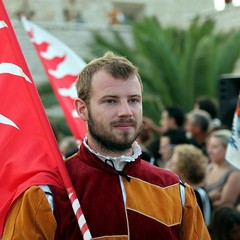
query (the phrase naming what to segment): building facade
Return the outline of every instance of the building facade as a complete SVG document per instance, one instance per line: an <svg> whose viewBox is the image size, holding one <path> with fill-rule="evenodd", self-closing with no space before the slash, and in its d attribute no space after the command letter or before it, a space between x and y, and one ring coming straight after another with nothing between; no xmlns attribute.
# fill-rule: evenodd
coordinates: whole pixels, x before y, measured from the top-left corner
<svg viewBox="0 0 240 240"><path fill-rule="evenodd" d="M166 0L90 0L17 0L3 0L11 20L29 66L31 72L36 83L47 81L47 77L32 45L19 19L20 14L25 14L29 19L45 29L65 43L84 59L89 59L91 55L88 44L91 39L91 32L94 30L99 30L106 35L112 28L118 29L126 38L131 38L129 28L132 22L147 16L155 15L164 26L176 26L182 28L186 28L194 17L198 15L203 19L210 17L216 19L216 31L228 31L234 28L240 28L240 22L239 17L240 11L240 7L235 7L232 3L226 4L224 11L216 11L214 2L222 0Z"/></svg>

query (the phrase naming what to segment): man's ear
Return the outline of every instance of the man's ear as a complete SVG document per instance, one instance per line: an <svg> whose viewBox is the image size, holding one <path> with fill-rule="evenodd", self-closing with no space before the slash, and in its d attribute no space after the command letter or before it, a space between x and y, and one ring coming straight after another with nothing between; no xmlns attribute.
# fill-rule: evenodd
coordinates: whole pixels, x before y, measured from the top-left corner
<svg viewBox="0 0 240 240"><path fill-rule="evenodd" d="M75 99L74 103L76 111L77 111L78 115L82 120L87 121L88 119L88 111L86 105L86 104L82 99L78 98L76 99Z"/></svg>

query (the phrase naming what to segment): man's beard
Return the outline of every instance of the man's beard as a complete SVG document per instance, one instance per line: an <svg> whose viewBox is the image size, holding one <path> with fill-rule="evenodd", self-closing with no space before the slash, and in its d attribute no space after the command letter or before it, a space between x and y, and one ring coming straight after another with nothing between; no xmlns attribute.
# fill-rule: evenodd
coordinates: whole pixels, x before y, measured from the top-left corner
<svg viewBox="0 0 240 240"><path fill-rule="evenodd" d="M120 140L115 136L111 132L110 126L109 124L109 129L105 129L103 125L92 117L91 111L89 111L88 128L89 132L94 139L104 148L109 150L118 152L122 152L131 148L133 143L136 139L140 133L140 129L136 132L134 136L130 137L129 136L129 132L124 132L123 131L121 140ZM136 122L132 120L128 119L129 120L124 119L126 120L121 120L118 122L126 122L127 121L135 124L136 126Z"/></svg>

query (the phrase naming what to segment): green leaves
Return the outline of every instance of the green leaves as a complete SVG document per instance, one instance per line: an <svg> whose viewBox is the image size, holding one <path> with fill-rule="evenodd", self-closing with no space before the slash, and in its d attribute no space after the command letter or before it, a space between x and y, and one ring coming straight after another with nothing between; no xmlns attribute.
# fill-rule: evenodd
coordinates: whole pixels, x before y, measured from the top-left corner
<svg viewBox="0 0 240 240"><path fill-rule="evenodd" d="M125 56L138 66L144 85L144 106L151 106L151 113L145 108L145 112L157 120L160 113L164 106L174 104L179 104L186 112L192 110L196 97L202 95L208 95L217 99L217 86L219 78L221 74L233 72L236 63L239 58L240 52L240 44L237 43L240 38L240 31L236 30L228 33L217 33L214 28L215 23L211 18L201 22L198 17L194 18L188 29L180 29L172 27L162 27L155 17L147 17L131 26L132 42L130 45L122 36L120 31L112 31L112 38L106 37L99 32L95 32L93 36L95 42L91 46L95 50L92 52L103 54L106 50L110 50ZM156 119L156 110L159 113Z"/></svg>

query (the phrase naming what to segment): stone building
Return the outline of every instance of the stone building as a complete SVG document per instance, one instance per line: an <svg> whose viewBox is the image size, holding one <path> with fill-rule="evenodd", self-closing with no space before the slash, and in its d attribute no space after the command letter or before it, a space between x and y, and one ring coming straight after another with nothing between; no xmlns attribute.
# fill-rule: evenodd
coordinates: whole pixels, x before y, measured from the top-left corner
<svg viewBox="0 0 240 240"><path fill-rule="evenodd" d="M217 11L215 7L217 1L226 1L222 0L165 0L103 0L39 0L4 0L4 3L11 19L16 33L28 63L35 82L47 81L47 77L44 71L24 29L18 17L20 14L24 14L32 21L38 24L65 43L84 59L89 58L90 54L87 43L91 40L91 31L96 29L106 33L113 28L117 29L126 37L130 38L129 25L136 20L140 19L145 16L156 15L162 25L173 25L183 28L188 26L191 20L197 15L204 19L210 16L216 20L216 30L221 31L227 31L231 29L240 27L240 23L239 18L240 8L233 5L232 3L240 0L230 1L228 0L225 9L221 11Z"/></svg>
<svg viewBox="0 0 240 240"><path fill-rule="evenodd" d="M86 0L20 0L5 0L4 2L8 11L10 16L14 18L21 13L25 13L30 18L35 21L41 21L56 22L61 24L65 21L79 23L84 23L92 25L105 25L111 23L113 18L121 12L124 16L119 21L127 24L144 16L153 15L157 16L162 24L181 26L179 27L187 26L189 22L194 16L198 15L205 17L211 16L217 20L220 29L228 29L231 27L236 27L240 24L237 18L239 11L238 5L240 5L240 0L190 0L123 0L94 0L90 1ZM224 2L226 2L225 7L222 11L217 11L216 8L220 9Z"/></svg>

